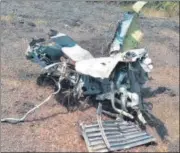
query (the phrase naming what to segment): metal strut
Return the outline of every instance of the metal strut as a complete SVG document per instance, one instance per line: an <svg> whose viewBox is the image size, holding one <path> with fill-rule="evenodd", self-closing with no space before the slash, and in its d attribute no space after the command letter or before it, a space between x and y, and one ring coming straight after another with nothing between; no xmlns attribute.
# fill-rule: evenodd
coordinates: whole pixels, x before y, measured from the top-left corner
<svg viewBox="0 0 180 153"><path fill-rule="evenodd" d="M110 145L105 133L102 123L101 115L102 113L102 105L103 104L99 103L97 111L97 121L99 126L100 132L101 130L102 137L106 145L108 150L110 151Z"/></svg>

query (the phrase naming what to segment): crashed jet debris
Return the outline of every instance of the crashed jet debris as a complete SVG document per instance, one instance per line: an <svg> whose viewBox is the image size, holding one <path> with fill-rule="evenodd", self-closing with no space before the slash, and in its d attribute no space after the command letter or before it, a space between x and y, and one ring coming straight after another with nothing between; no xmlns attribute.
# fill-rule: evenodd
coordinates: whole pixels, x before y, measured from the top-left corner
<svg viewBox="0 0 180 153"><path fill-rule="evenodd" d="M140 29L134 29L134 24L136 24L141 9L147 2L137 2L133 7L134 11L125 13L124 18L118 25L113 39L109 46L110 57L102 57L96 58L92 56L90 52L80 46L70 37L63 33L59 33L55 30L51 30L49 36L49 40L41 39L34 39L30 42L26 52L26 58L31 61L40 65L43 69L42 75L45 77L53 78L58 86L58 90L49 97L41 104L29 111L25 116L18 120L10 118L2 120L0 121L8 121L15 122L24 120L28 114L49 100L51 96L61 91L61 83L65 80L68 84L67 90L74 99L93 97L97 102L101 101L102 103L106 100L110 101L113 110L122 117L120 122L117 120L101 121L101 119L97 118L98 123L90 125L81 125L82 133L87 145L89 151L100 151L102 152L119 150L133 147L155 141L153 137L146 132L141 130L139 126L131 121L128 122L124 120L124 117L137 122L145 126L147 123L142 113L145 109L141 95L142 85L145 84L148 79L148 74L153 68L151 60L149 57L148 52L145 48L138 49L137 46L142 36Z"/></svg>

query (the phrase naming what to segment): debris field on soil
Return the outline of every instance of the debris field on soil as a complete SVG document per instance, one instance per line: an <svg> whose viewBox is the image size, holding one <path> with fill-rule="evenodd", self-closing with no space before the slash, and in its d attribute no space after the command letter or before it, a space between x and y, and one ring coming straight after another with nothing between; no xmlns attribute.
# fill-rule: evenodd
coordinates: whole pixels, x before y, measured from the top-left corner
<svg viewBox="0 0 180 153"><path fill-rule="evenodd" d="M48 96L54 90L49 86L41 87L36 84L36 80L39 75L40 68L26 60L24 54L27 46L26 41L35 36L40 37L45 37L45 34L51 29L55 29L70 36L80 44L84 48L90 51L96 57L103 56L107 56L107 47L113 36L116 27L117 21L121 19L123 14L119 6L111 4L101 3L96 4L92 3L67 1L30 1L11 0L7 1L1 1L1 94L1 109L2 111L1 118L8 117L19 117ZM130 149L127 151L178 151L179 137L179 31L179 22L177 18L152 18L143 16L140 20L145 37L142 46L147 48L154 65L154 69L151 73L152 78L146 86L151 88L147 90L144 101L153 103L152 113L163 122L168 134L169 139L169 143L163 143L156 131L155 127L151 129L151 134L158 139L158 146L142 146ZM26 122L13 125L9 124L1 124L1 150L10 152L13 151L49 152L58 151L58 152L81 151L88 152L84 140L80 137L78 129L78 122L85 120L96 120L96 108L92 107L83 112L79 110L71 113L67 113L65 108L53 98L47 104L28 117L28 121Z"/></svg>

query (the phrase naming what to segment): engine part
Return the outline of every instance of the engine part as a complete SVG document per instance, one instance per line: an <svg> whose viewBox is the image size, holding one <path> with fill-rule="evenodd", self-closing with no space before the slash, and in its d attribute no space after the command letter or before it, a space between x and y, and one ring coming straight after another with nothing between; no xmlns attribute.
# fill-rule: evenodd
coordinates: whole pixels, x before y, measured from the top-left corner
<svg viewBox="0 0 180 153"><path fill-rule="evenodd" d="M115 105L115 96L114 92L115 94L114 89L114 84L115 83L111 82L111 104L114 110L120 114L121 114L130 118L133 119L134 117L130 114L126 112L121 109L118 109Z"/></svg>

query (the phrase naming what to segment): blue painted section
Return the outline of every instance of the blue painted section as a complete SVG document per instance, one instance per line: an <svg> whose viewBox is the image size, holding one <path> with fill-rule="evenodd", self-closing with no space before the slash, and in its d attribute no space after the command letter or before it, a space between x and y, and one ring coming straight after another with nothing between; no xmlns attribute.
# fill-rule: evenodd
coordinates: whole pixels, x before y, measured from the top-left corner
<svg viewBox="0 0 180 153"><path fill-rule="evenodd" d="M73 39L68 36L59 36L61 37L52 38L52 42L53 40L56 44L57 45L61 47L61 48L64 47L72 47L76 45L77 44Z"/></svg>
<svg viewBox="0 0 180 153"><path fill-rule="evenodd" d="M60 57L64 55L62 51L62 48L65 47L73 47L78 44L73 40L73 39L66 35L64 36L60 36L51 38L48 44L42 45L41 45L37 48L32 50L27 57L29 59L33 62L37 63L41 66L43 67L47 65L47 61L46 63L42 58L44 54L50 62L49 64L51 63L60 61ZM33 45L34 46L36 43Z"/></svg>

